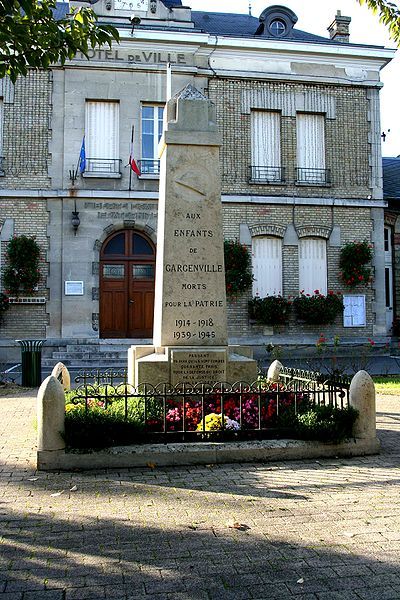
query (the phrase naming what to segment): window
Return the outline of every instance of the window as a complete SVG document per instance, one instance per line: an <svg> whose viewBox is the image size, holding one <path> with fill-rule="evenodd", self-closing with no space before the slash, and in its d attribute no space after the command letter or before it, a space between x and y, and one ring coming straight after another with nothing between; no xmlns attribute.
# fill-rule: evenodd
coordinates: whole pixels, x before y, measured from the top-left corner
<svg viewBox="0 0 400 600"><path fill-rule="evenodd" d="M319 290L320 293L326 295L327 291L327 259L326 240L318 238L304 238L299 241L299 289L304 291L305 294L313 294L315 290Z"/></svg>
<svg viewBox="0 0 400 600"><path fill-rule="evenodd" d="M318 185L330 183L330 179L329 172L326 168L325 159L325 120L323 115L313 114L297 113L296 121L297 125L297 183L315 184Z"/></svg>
<svg viewBox="0 0 400 600"><path fill-rule="evenodd" d="M163 130L163 107L158 106L142 105L142 149L140 165L141 173L144 174L159 174L158 146Z"/></svg>
<svg viewBox="0 0 400 600"><path fill-rule="evenodd" d="M273 19L270 24L269 27L270 32L273 36L278 37L279 37L285 34L287 28L285 22L281 19Z"/></svg>
<svg viewBox="0 0 400 600"><path fill-rule="evenodd" d="M93 101L86 101L86 110L85 138L86 152L86 174L94 176L100 176L115 175L120 173L119 147L119 102Z"/></svg>
<svg viewBox="0 0 400 600"><path fill-rule="evenodd" d="M263 298L269 295L275 295L282 294L282 239L274 237L261 236L253 238L252 242L253 266L253 274L254 278L253 285L253 295Z"/></svg>
<svg viewBox="0 0 400 600"><path fill-rule="evenodd" d="M266 111L252 110L251 115L251 181L266 183L280 182L284 179L281 167L281 151L280 128L280 113L271 111Z"/></svg>

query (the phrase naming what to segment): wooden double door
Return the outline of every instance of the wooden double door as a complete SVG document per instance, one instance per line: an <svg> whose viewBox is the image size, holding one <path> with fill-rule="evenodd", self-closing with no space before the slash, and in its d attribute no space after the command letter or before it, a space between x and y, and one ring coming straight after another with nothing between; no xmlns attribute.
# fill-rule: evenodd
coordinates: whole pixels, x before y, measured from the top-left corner
<svg viewBox="0 0 400 600"><path fill-rule="evenodd" d="M155 280L155 247L151 240L142 233L134 230L124 230L113 234L104 242L100 257L100 336L104 338L135 338L152 337L153 333L154 292Z"/></svg>

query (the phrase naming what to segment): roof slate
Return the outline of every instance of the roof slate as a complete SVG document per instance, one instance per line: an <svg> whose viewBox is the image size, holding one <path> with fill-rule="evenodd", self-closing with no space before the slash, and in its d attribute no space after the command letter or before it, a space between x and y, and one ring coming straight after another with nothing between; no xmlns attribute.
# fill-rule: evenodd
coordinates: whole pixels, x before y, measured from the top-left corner
<svg viewBox="0 0 400 600"><path fill-rule="evenodd" d="M260 24L258 17L254 17L246 14L222 13L216 13L197 11L192 11L192 19L195 23L195 27L213 35L217 35L253 38ZM298 30L294 28L288 38L283 38L283 42L288 39L293 40L335 44L339 43L326 38ZM277 39L276 37L263 35L255 37L259 39L265 39L267 36L273 39Z"/></svg>
<svg viewBox="0 0 400 600"><path fill-rule="evenodd" d="M385 199L400 199L400 157L383 157L383 195Z"/></svg>

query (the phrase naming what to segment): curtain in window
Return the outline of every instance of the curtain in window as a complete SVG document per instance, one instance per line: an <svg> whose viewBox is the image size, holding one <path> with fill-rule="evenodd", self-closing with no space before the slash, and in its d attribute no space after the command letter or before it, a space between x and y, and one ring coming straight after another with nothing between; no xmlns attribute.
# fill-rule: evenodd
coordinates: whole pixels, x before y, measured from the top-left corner
<svg viewBox="0 0 400 600"><path fill-rule="evenodd" d="M86 101L86 123L85 127L86 143L86 154L88 158L105 159L119 159L119 102Z"/></svg>
<svg viewBox="0 0 400 600"><path fill-rule="evenodd" d="M258 296L262 298L268 295L273 295L282 294L282 240L279 238L263 236L253 238L252 243L252 254L253 274L254 278L253 285L253 295Z"/></svg>
<svg viewBox="0 0 400 600"><path fill-rule="evenodd" d="M325 173L321 170L325 170L325 119L323 115L297 113L296 119L297 127L297 153L298 179L301 181L308 181L316 183L325 181Z"/></svg>
<svg viewBox="0 0 400 600"><path fill-rule="evenodd" d="M281 178L280 166L281 168L281 151L280 128L280 113L268 111L251 110L251 164L253 168L252 179L263 179L279 181Z"/></svg>
<svg viewBox="0 0 400 600"><path fill-rule="evenodd" d="M327 294L327 257L326 240L317 238L305 238L300 240L299 245L299 289L304 291L304 293L313 294L315 290L319 290L320 293Z"/></svg>

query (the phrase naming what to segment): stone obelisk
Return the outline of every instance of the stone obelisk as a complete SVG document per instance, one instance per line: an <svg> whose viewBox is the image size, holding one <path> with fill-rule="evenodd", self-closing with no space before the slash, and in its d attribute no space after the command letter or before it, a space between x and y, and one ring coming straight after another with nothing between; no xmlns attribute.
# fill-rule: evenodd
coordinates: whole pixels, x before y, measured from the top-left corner
<svg viewBox="0 0 400 600"><path fill-rule="evenodd" d="M154 323L154 346L131 347L129 358L129 379L131 383L211 383L242 380L253 381L256 377L256 362L250 359L248 348L228 348L227 326L219 152L221 141L217 128L214 105L193 86L189 85L166 104L165 127L160 145L161 157Z"/></svg>

